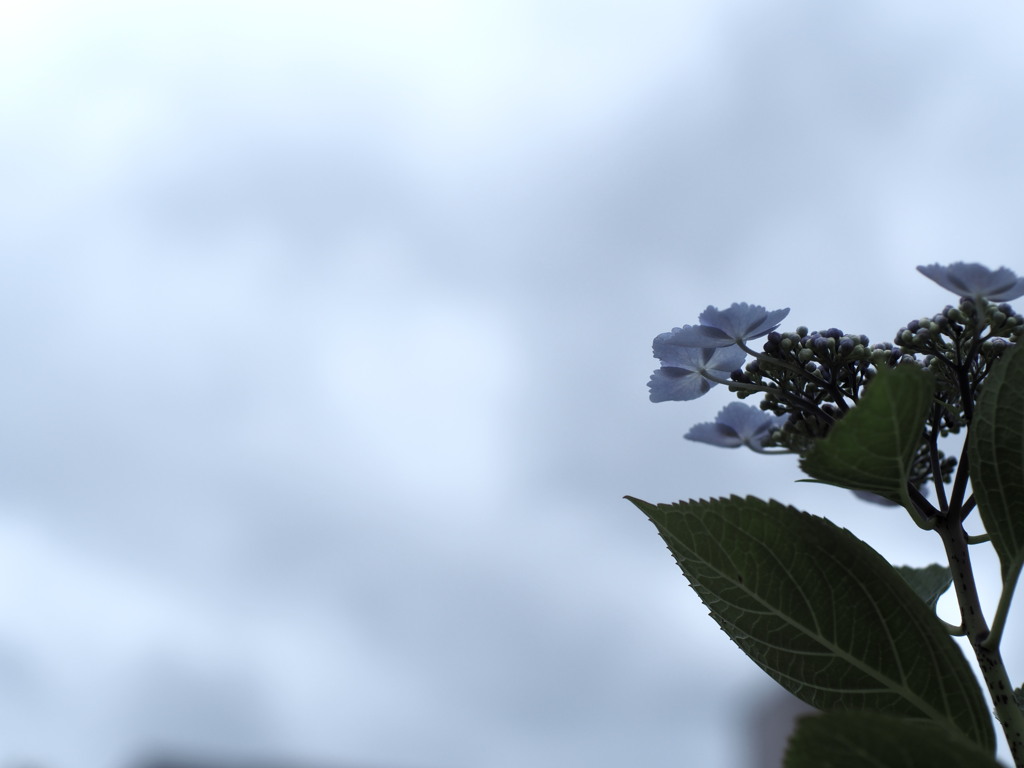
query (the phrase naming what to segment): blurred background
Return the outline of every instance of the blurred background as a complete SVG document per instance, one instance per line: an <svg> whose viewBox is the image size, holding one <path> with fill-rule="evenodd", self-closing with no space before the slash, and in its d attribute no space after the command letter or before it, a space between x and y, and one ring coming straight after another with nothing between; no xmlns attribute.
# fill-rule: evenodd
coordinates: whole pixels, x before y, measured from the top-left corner
<svg viewBox="0 0 1024 768"><path fill-rule="evenodd" d="M792 309L785 326L836 327L881 341L954 298L914 271L917 264L969 260L1024 271L1024 5L999 1L826 4L804 0L543 0L321 2L0 0L0 766L54 768L274 766L458 768L777 765L791 706L706 615L653 528L622 495L661 501L754 492L832 518L897 562L921 566L942 558L940 544L893 510L862 504L841 490L800 484L796 461L689 444L681 435L731 400L720 387L693 404L647 402L653 336L736 300ZM1005 648L1020 649L1021 620L1010 623ZM1024 660L1015 650L1007 661L1020 682ZM995 585L995 562L981 560L982 575Z"/></svg>

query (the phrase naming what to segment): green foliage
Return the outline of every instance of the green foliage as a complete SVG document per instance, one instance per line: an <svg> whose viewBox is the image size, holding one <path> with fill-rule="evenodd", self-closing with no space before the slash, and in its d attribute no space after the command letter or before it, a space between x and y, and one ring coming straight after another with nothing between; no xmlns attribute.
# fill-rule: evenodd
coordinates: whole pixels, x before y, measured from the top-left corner
<svg viewBox="0 0 1024 768"><path fill-rule="evenodd" d="M653 349L663 366L651 378L651 400L688 400L722 383L741 399L760 398L760 403L727 405L714 422L698 425L686 437L720 446L799 455L808 479L860 492L866 500L902 504L919 526L939 536L949 567L896 568L845 529L782 504L738 497L660 505L629 499L650 518L716 622L749 657L788 690L827 713L801 722L786 758L785 768L994 768L994 731L983 692L986 688L1016 768L1024 768L1024 689L1013 685L999 650L1024 558L1024 317L1004 302L1024 296L1024 280L1008 269L960 263L918 267L921 273L959 296L959 304L907 322L889 342L871 344L866 336L837 329L776 331L787 312L739 302L722 311L709 306L696 326L682 326L655 338ZM998 603L988 618L973 574L971 549L989 541L1000 560L1003 584ZM938 599L954 584L960 622L949 625L934 612ZM728 364L752 357L727 375L687 361L707 359L729 354ZM950 633L961 635L976 657L985 686L980 687ZM968 430L959 457L944 454L941 440ZM963 520L977 507L985 535L967 536ZM751 340L764 336L763 347L755 349Z"/></svg>
<svg viewBox="0 0 1024 768"><path fill-rule="evenodd" d="M848 489L869 491L909 508L911 503L907 495L907 485L920 443L926 415L932 402L934 384L931 374L914 365L906 364L892 369L882 369L867 388L859 403L840 421L834 426L828 436L814 444L801 462L802 470L816 480Z"/></svg>
<svg viewBox="0 0 1024 768"><path fill-rule="evenodd" d="M999 558L1004 578L1024 560L1024 351L1018 346L1005 351L984 382L969 432L969 454L971 483L978 505L979 512Z"/></svg>
<svg viewBox="0 0 1024 768"><path fill-rule="evenodd" d="M952 576L949 567L935 564L920 568L905 566L897 566L896 570L927 605L934 610L938 600L947 590L952 582Z"/></svg>
<svg viewBox="0 0 1024 768"><path fill-rule="evenodd" d="M735 497L658 506L629 498L653 522L691 584L722 628L747 655L783 686L813 706L823 709L866 710L930 720L955 730L986 750L994 749L994 736L987 708L968 664L926 604L879 554L848 532L825 520L772 501Z"/></svg>
<svg viewBox="0 0 1024 768"><path fill-rule="evenodd" d="M909 768L1001 768L994 758L971 743L963 741L956 733L931 723L870 713L843 712L802 718L793 734L782 768Z"/></svg>

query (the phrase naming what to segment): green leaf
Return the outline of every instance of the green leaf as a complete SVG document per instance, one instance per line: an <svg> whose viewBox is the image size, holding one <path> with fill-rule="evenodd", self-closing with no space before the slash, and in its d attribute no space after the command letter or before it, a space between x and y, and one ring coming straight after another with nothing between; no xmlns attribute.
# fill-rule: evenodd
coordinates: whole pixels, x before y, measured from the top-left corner
<svg viewBox="0 0 1024 768"><path fill-rule="evenodd" d="M792 737L783 764L783 768L929 768L1001 768L1000 764L989 754L934 723L916 721L873 713L857 713L843 712L801 718Z"/></svg>
<svg viewBox="0 0 1024 768"><path fill-rule="evenodd" d="M1004 578L1024 559L1024 350L1018 346L1004 352L984 381L968 433L969 475L981 518L999 557Z"/></svg>
<svg viewBox="0 0 1024 768"><path fill-rule="evenodd" d="M994 750L994 733L985 700L973 674L957 645L922 600L880 555L845 529L777 502L737 497L656 505L628 497L653 522L688 579L720 626L749 657L789 691L819 709L875 710L894 715L931 720L958 731L988 751Z"/></svg>
<svg viewBox="0 0 1024 768"><path fill-rule="evenodd" d="M952 575L949 567L935 564L920 568L905 566L894 567L914 591L931 609L935 610L938 599L948 589L952 582Z"/></svg>
<svg viewBox="0 0 1024 768"><path fill-rule="evenodd" d="M833 426L828 436L816 443L801 461L803 471L818 481L849 489L870 491L906 507L911 506L906 487L913 460L922 438L925 418L932 402L934 383L931 374L914 364L903 364L894 369L881 369L856 406Z"/></svg>

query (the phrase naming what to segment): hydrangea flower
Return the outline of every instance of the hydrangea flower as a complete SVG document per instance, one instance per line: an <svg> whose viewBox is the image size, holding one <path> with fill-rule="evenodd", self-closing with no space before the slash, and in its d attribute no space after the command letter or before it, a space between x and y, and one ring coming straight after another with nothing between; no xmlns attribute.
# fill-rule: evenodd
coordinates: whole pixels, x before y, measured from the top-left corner
<svg viewBox="0 0 1024 768"><path fill-rule="evenodd" d="M962 297L973 298L976 302L985 299L995 302L1006 302L1024 295L1024 278L1018 278L1015 273L1004 267L993 271L980 264L959 262L946 266L936 264L917 267L918 271L948 290Z"/></svg>
<svg viewBox="0 0 1024 768"><path fill-rule="evenodd" d="M737 401L724 407L719 413L714 421L695 425L684 437L691 440L729 448L733 448L745 445L758 452L764 452L764 445L774 430L780 428L786 420L786 416L775 416L755 407Z"/></svg>
<svg viewBox="0 0 1024 768"><path fill-rule="evenodd" d="M700 325L672 329L674 343L686 346L706 348L727 346L763 336L774 330L789 313L788 308L768 312L763 306L735 303L727 309L721 310L709 305L699 317Z"/></svg>
<svg viewBox="0 0 1024 768"><path fill-rule="evenodd" d="M654 372L648 383L651 402L694 400L704 394L716 383L705 378L705 373L720 379L727 379L732 372L740 368L746 358L746 354L736 347L703 349L676 345L666 338L672 334L661 334L654 340L654 355L662 361L662 367Z"/></svg>

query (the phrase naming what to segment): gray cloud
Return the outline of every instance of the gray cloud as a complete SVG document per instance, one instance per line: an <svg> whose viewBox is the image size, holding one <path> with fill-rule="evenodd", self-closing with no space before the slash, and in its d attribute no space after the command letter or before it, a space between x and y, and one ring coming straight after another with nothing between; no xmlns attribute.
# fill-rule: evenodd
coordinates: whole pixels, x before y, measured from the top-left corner
<svg viewBox="0 0 1024 768"><path fill-rule="evenodd" d="M5 96L8 181L1 185L0 341L6 372L0 381L0 547L9 586L0 596L0 708L18 719L20 738L2 758L30 755L55 765L121 765L154 748L402 765L677 765L682 744L703 765L735 765L744 753L721 712L771 686L714 628L649 526L620 497L627 492L658 500L739 492L774 496L835 517L894 558L924 565L935 551L892 532L885 510L861 511L836 490L795 486L795 464L683 443L681 434L729 401L721 391L689 407L645 402L651 338L714 304L748 301L791 307L793 324L850 325L879 339L946 302L912 271L917 262L978 256L955 250L967 242L1007 255L1018 245L1014 90L1019 59L994 16L972 20L929 7L930 27L877 3L850 11L794 1L763 10L745 2L698 10L599 15L572 3L467 22L436 43L381 18L356 22L400 37L367 43L354 27L306 28L270 14L227 36L127 14L112 30L85 26L71 49L29 76L31 95ZM303 6L298 19L335 20Z"/></svg>

